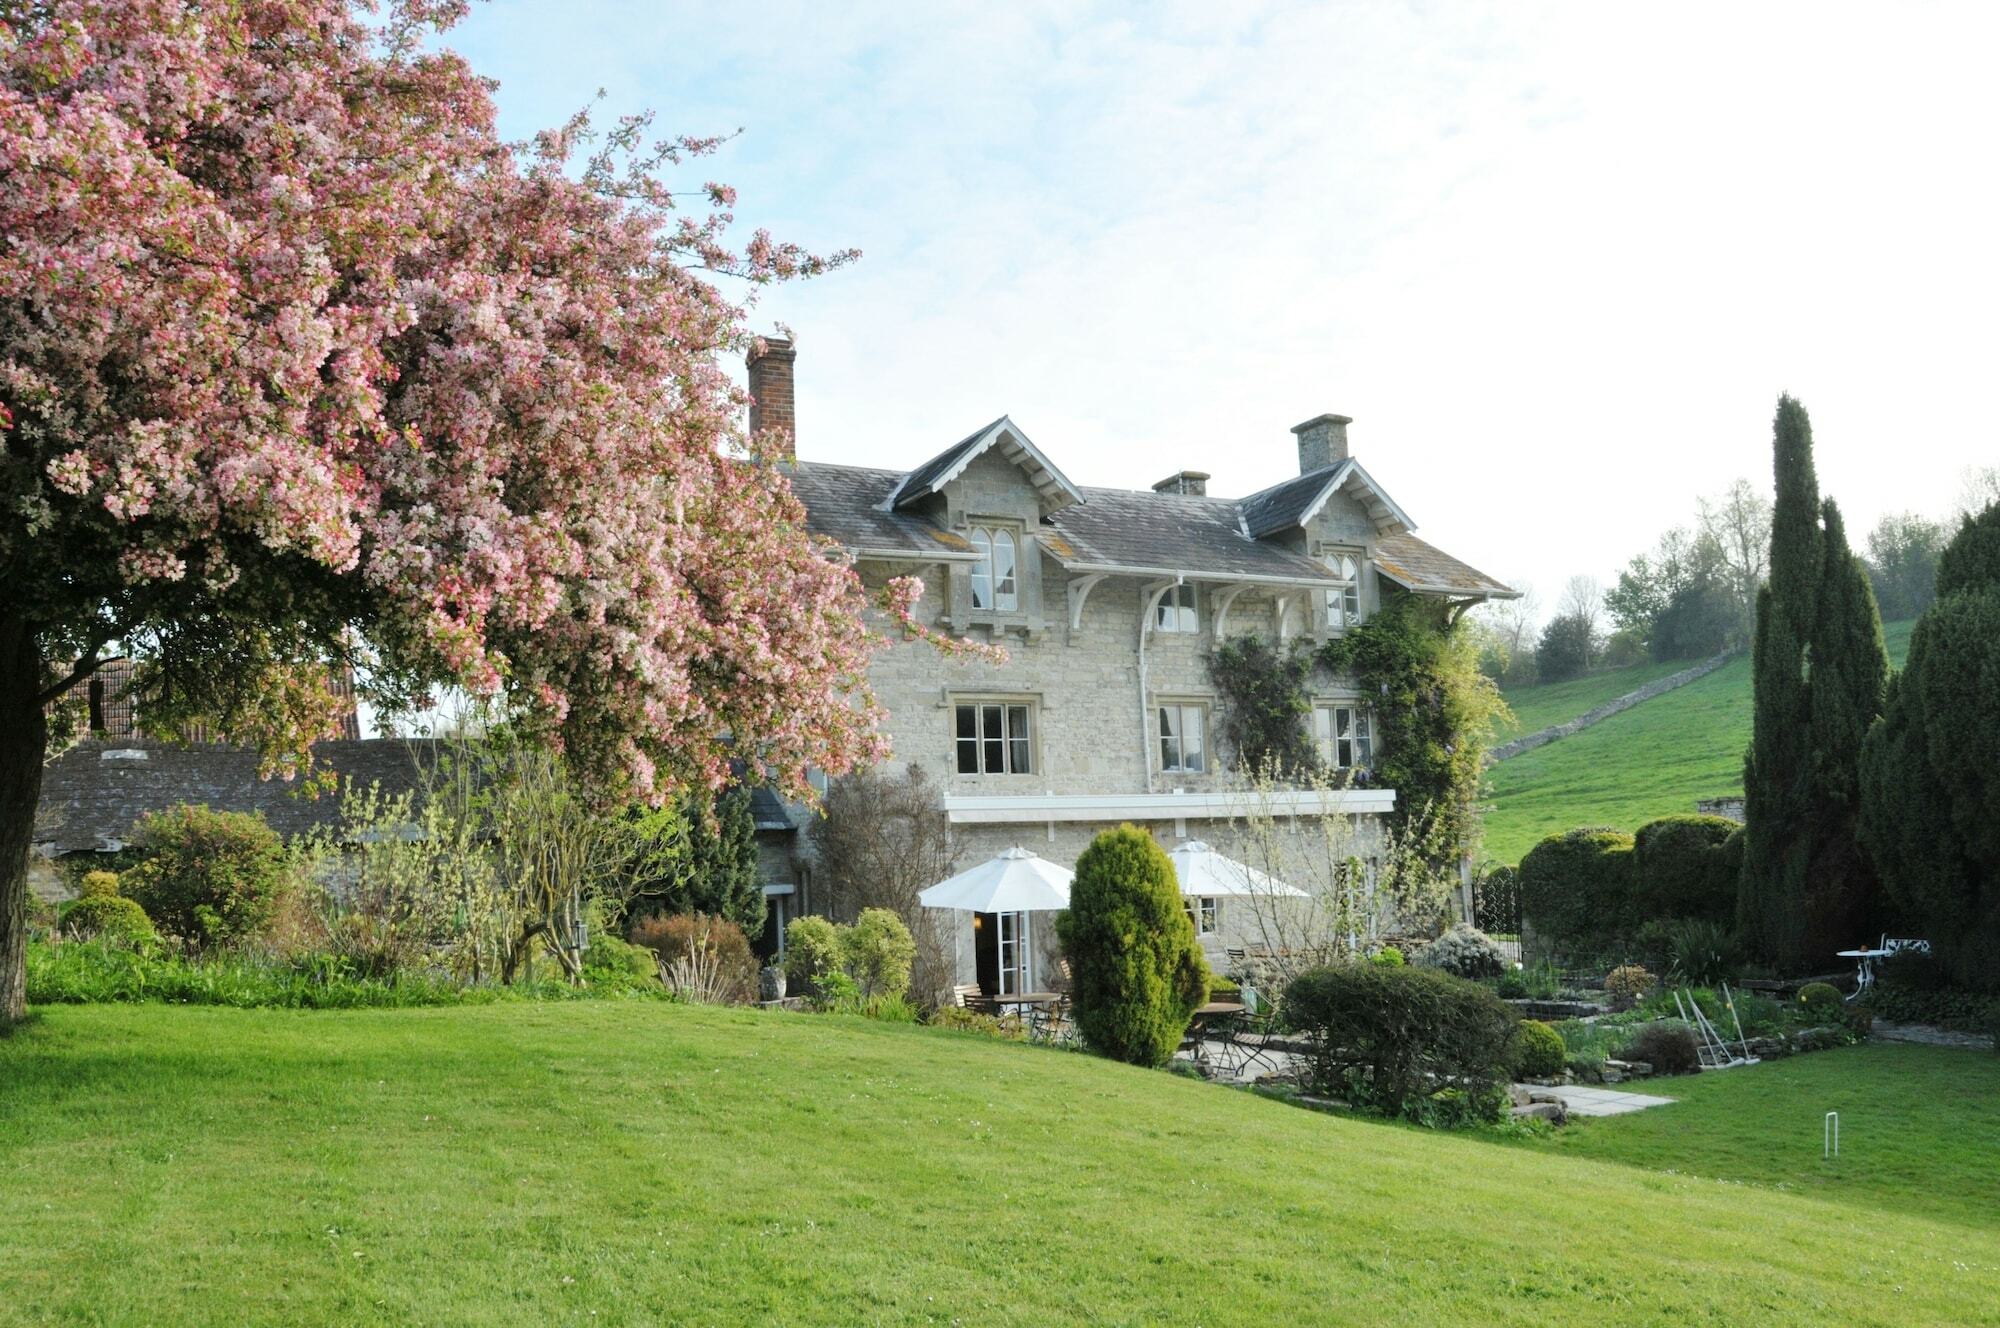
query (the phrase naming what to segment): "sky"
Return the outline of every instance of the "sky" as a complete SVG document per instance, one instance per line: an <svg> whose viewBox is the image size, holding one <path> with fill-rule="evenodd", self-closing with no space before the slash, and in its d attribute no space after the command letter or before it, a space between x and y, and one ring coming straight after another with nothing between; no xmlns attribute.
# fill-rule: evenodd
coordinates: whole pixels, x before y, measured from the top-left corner
<svg viewBox="0 0 2000 1328"><path fill-rule="evenodd" d="M2000 462L1989 390L2000 352L1999 80L1991 76L2000 6L1787 4L816 4L692 5L634 0L505 0L481 5L446 41L497 80L503 132L519 137L563 120L603 89L602 118L650 108L664 132L742 134L688 175L736 185L741 239L756 225L819 250L862 249L852 268L764 292L752 325L796 333L798 444L803 459L909 468L1004 412L1077 483L1141 488L1183 467L1210 471L1214 494L1245 494L1297 472L1292 425L1329 410L1350 416L1353 453L1437 545L1552 602L1573 573L1603 579L1739 475L1768 489L1771 416L1783 390L1811 411L1821 480L1858 537L1889 511L1949 512L1968 467Z"/></svg>

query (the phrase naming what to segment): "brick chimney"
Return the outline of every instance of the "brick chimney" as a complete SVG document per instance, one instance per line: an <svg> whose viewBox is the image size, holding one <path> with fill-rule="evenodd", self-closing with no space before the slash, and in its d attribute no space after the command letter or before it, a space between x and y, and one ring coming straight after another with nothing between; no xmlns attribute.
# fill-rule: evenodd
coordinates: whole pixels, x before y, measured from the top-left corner
<svg viewBox="0 0 2000 1328"><path fill-rule="evenodd" d="M780 432L784 438L779 452L784 460L796 459L796 427L794 401L794 367L797 351L789 337L764 337L765 351L760 355L753 348L747 360L748 391L752 399L749 420L750 431L753 437L769 431Z"/></svg>
<svg viewBox="0 0 2000 1328"><path fill-rule="evenodd" d="M1188 496L1207 496L1207 482L1211 477L1209 473L1189 470L1184 470L1156 483L1152 487L1155 492Z"/></svg>
<svg viewBox="0 0 2000 1328"><path fill-rule="evenodd" d="M1352 418L1328 412L1293 427L1292 431L1297 437L1300 473L1304 474L1347 460L1349 455L1346 429Z"/></svg>

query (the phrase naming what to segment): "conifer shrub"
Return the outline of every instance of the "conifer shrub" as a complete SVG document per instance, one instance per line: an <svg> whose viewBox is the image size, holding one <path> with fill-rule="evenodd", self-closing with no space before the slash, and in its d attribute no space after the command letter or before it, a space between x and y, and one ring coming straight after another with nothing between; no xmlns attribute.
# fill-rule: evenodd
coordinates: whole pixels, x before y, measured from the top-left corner
<svg viewBox="0 0 2000 1328"><path fill-rule="evenodd" d="M1563 953L1583 955L1637 929L1632 887L1633 837L1611 828L1580 828L1545 838L1523 858L1519 869L1524 919L1544 941Z"/></svg>
<svg viewBox="0 0 2000 1328"><path fill-rule="evenodd" d="M1633 864L1635 902L1642 919L1697 918L1734 924L1741 862L1727 846L1740 827L1725 818L1701 815L1674 815L1653 820L1640 828L1634 837Z"/></svg>
<svg viewBox="0 0 2000 1328"><path fill-rule="evenodd" d="M1078 860L1069 908L1056 916L1057 932L1074 974L1072 998L1077 1026L1087 1046L1107 1057L1147 1066L1164 1066L1177 1050L1194 1012L1207 997L1209 974L1181 896L1171 860L1149 834L1129 824L1099 834Z"/></svg>
<svg viewBox="0 0 2000 1328"><path fill-rule="evenodd" d="M1341 1096L1358 1107L1389 1116L1428 1121L1437 1119L1431 1103L1440 1092L1456 1093L1455 1102L1487 1105L1510 1069L1517 1016L1491 990L1432 968L1346 963L1308 970L1287 986L1283 1006L1288 1023L1311 1045L1306 1077L1314 1091Z"/></svg>
<svg viewBox="0 0 2000 1328"><path fill-rule="evenodd" d="M137 823L135 843L145 856L121 877L126 892L162 930L202 949L225 946L258 934L275 914L281 894L290 883L290 872L281 840L257 814L212 811L204 806L182 805L149 815Z"/></svg>
<svg viewBox="0 0 2000 1328"><path fill-rule="evenodd" d="M1513 1046L1513 1072L1523 1077L1535 1079L1553 1078L1563 1073L1568 1057L1566 1045L1558 1032L1550 1025L1542 1021L1524 1020L1518 1025Z"/></svg>

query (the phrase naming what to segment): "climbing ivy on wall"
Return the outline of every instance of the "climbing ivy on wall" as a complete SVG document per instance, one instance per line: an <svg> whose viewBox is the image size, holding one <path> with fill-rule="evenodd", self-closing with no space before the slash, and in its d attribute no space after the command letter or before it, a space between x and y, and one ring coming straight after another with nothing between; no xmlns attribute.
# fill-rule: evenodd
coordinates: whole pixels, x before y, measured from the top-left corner
<svg viewBox="0 0 2000 1328"><path fill-rule="evenodd" d="M1447 604L1405 593L1388 599L1368 621L1321 645L1315 662L1332 672L1352 678L1374 716L1375 758L1373 782L1397 790L1397 807L1392 821L1400 831L1429 811L1428 834L1442 857L1476 853L1479 835L1478 811L1487 735L1495 720L1508 712L1496 687L1478 668L1478 652L1470 634L1451 621Z"/></svg>
<svg viewBox="0 0 2000 1328"><path fill-rule="evenodd" d="M1320 764L1307 724L1312 708L1309 687L1315 664L1312 652L1299 643L1283 649L1253 634L1221 641L1210 656L1210 673L1220 695L1218 726L1221 738L1234 751L1234 764L1239 770L1283 775L1310 772Z"/></svg>

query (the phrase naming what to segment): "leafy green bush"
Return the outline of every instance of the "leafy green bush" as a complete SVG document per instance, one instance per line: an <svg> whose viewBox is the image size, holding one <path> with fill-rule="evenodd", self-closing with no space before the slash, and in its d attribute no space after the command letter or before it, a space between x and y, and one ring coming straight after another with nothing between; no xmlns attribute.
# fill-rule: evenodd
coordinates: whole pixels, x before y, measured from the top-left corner
<svg viewBox="0 0 2000 1328"><path fill-rule="evenodd" d="M32 1004L76 1004L154 1002L256 1008L352 1009L477 1004L516 1000L559 1001L623 993L602 993L556 981L518 982L510 986L459 983L443 975L405 973L388 980L356 976L334 955L309 954L283 960L224 951L195 956L139 951L102 941L27 946L28 1001ZM634 991L630 995L668 996L656 983L650 992Z"/></svg>
<svg viewBox="0 0 2000 1328"><path fill-rule="evenodd" d="M1631 885L1634 838L1609 828L1585 828L1547 837L1524 857L1519 867L1524 919L1549 946L1562 953L1585 954L1637 928Z"/></svg>
<svg viewBox="0 0 2000 1328"><path fill-rule="evenodd" d="M585 981L599 991L627 991L660 987L660 979L655 951L607 934L600 934L592 939L592 943L584 953L582 971Z"/></svg>
<svg viewBox="0 0 2000 1328"><path fill-rule="evenodd" d="M1495 985L1496 994L1505 999L1526 999L1529 995L1529 986L1526 974L1518 969L1511 969L1502 973Z"/></svg>
<svg viewBox="0 0 2000 1328"><path fill-rule="evenodd" d="M929 1018L932 1025L941 1028L1004 1040L1022 1041L1027 1039L1027 1031L1021 1020L1012 1016L1001 1018L971 1010L961 1006L943 1006Z"/></svg>
<svg viewBox="0 0 2000 1328"><path fill-rule="evenodd" d="M257 933L269 921L291 876L281 840L258 816L182 805L143 817L133 838L146 857L122 876L126 891L163 930L203 948L227 945Z"/></svg>
<svg viewBox="0 0 2000 1328"><path fill-rule="evenodd" d="M1392 968L1350 963L1314 969L1300 975L1285 989L1284 1008L1291 1026L1305 1036L1311 1048L1306 1078L1317 1091L1344 1096L1356 1106L1390 1116L1423 1119L1435 1092L1446 1087L1462 1090L1470 1103L1480 1103L1505 1078L1517 1017L1489 989L1436 970L1419 967Z"/></svg>
<svg viewBox="0 0 2000 1328"><path fill-rule="evenodd" d="M825 976L842 971L843 949L839 928L825 917L807 915L793 918L786 927L786 949L784 964L789 990L795 995L814 995Z"/></svg>
<svg viewBox="0 0 2000 1328"><path fill-rule="evenodd" d="M1506 960L1497 943L1483 933L1460 922L1420 951L1416 962L1467 980L1478 980L1497 977L1506 969Z"/></svg>
<svg viewBox="0 0 2000 1328"><path fill-rule="evenodd" d="M1914 949L1902 949L1887 956L1875 966L1877 985L1919 991L1944 991L1952 988L1951 975L1935 953Z"/></svg>
<svg viewBox="0 0 2000 1328"><path fill-rule="evenodd" d="M1659 1021L1642 1025L1620 1054L1622 1060L1644 1062L1652 1066L1654 1073L1664 1075L1692 1073L1700 1068L1699 1055L1693 1032L1686 1024L1675 1021Z"/></svg>
<svg viewBox="0 0 2000 1328"><path fill-rule="evenodd" d="M1838 989L1829 984L1815 982L1802 987L1798 995L1798 1002L1808 1019L1814 1022L1828 1024L1841 1022L1844 1000Z"/></svg>
<svg viewBox="0 0 2000 1328"><path fill-rule="evenodd" d="M902 998L908 990L916 946L909 929L894 911L881 908L862 909L856 922L841 937L841 951L846 969L854 977L864 998Z"/></svg>
<svg viewBox="0 0 2000 1328"><path fill-rule="evenodd" d="M1540 1079L1553 1078L1561 1073L1567 1061L1568 1053L1563 1039L1551 1025L1540 1021L1522 1020L1516 1031L1513 1054L1514 1073L1524 1077Z"/></svg>
<svg viewBox="0 0 2000 1328"><path fill-rule="evenodd" d="M1403 967L1406 961L1403 951L1398 947L1391 945L1384 945L1370 957L1370 962L1383 967Z"/></svg>
<svg viewBox="0 0 2000 1328"><path fill-rule="evenodd" d="M1734 924L1738 885L1727 843L1740 828L1735 822L1720 817L1697 815L1675 815L1654 820L1641 827L1635 835L1632 861L1635 902L1642 918L1696 918Z"/></svg>
<svg viewBox="0 0 2000 1328"><path fill-rule="evenodd" d="M2000 999L1978 992L1955 989L1926 991L1882 986L1879 982L1860 1000L1876 1018L1896 1023L1916 1023L1965 1032L1983 1032L1987 1022L2000 1008Z"/></svg>
<svg viewBox="0 0 2000 1328"><path fill-rule="evenodd" d="M1086 1044L1107 1057L1150 1066L1166 1065L1179 1046L1195 1009L1203 1003L1208 990L1208 971L1185 908L1171 860L1150 835L1130 824L1100 833L1078 859L1069 908L1056 916L1057 932L1073 970L1073 1002L1077 1026Z"/></svg>

